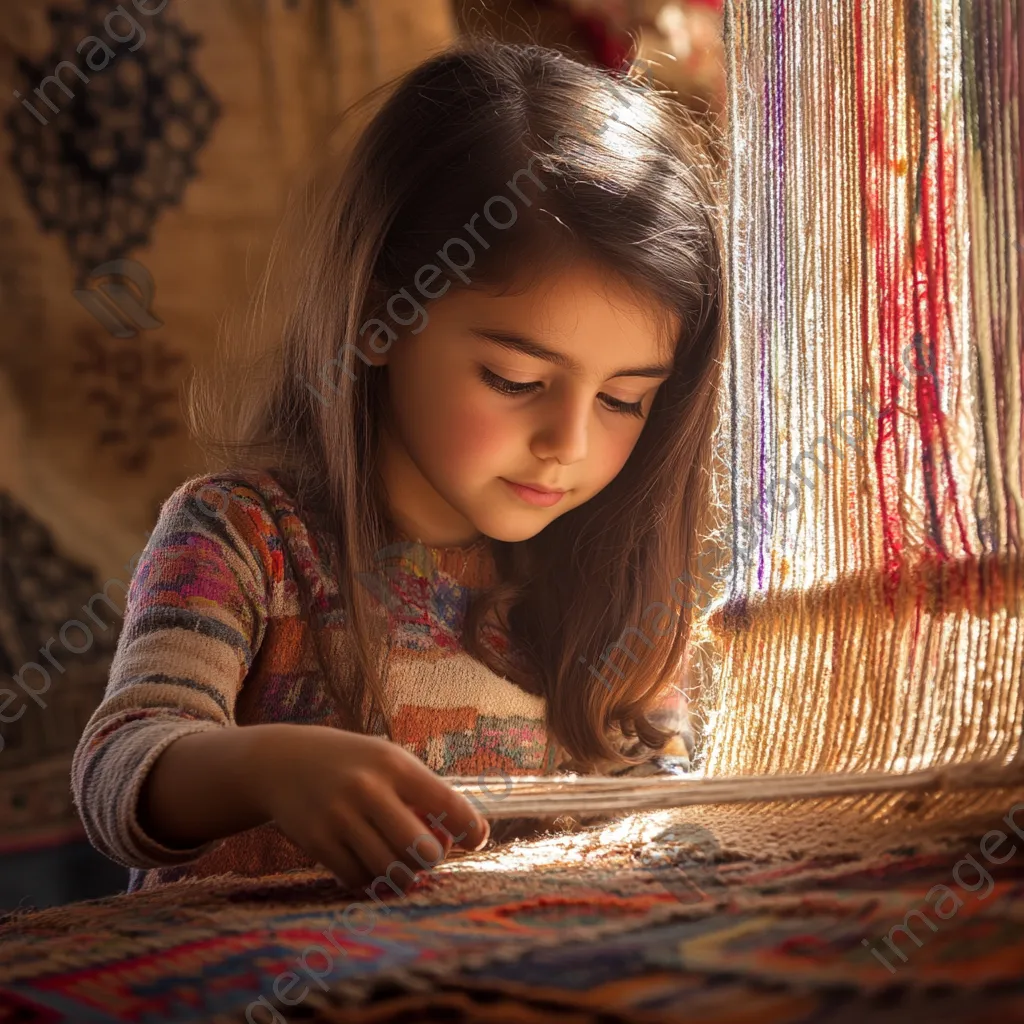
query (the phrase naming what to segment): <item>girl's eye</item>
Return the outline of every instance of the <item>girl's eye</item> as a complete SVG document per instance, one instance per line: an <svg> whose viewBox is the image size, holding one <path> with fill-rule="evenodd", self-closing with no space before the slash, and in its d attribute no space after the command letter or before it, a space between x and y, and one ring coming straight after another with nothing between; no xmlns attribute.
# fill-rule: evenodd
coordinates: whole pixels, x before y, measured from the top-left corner
<svg viewBox="0 0 1024 1024"><path fill-rule="evenodd" d="M485 367L480 367L480 374L482 381L496 391L503 394L515 396L534 392L543 386L540 382L530 382L526 383L510 381L494 373ZM599 396L610 410L643 419L642 401L630 403L603 394Z"/></svg>
<svg viewBox="0 0 1024 1024"><path fill-rule="evenodd" d="M641 401L630 403L605 395L602 395L603 399L609 406L614 411L633 416L642 419L644 418Z"/></svg>
<svg viewBox="0 0 1024 1024"><path fill-rule="evenodd" d="M485 367L480 367L482 381L493 389L503 394L512 395L518 395L526 393L532 393L543 385L539 382L522 383L510 381L494 373Z"/></svg>

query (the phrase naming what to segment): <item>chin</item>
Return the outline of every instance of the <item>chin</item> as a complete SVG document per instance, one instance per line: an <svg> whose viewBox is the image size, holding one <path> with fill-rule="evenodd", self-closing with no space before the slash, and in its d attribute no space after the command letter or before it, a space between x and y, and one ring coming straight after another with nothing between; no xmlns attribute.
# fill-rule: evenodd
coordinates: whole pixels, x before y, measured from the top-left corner
<svg viewBox="0 0 1024 1024"><path fill-rule="evenodd" d="M476 524L482 533L495 540L513 543L528 540L535 536L548 526L554 517L549 518L537 516L534 522L522 519L517 520L510 517L496 517L492 520Z"/></svg>
<svg viewBox="0 0 1024 1024"><path fill-rule="evenodd" d="M574 500L571 505L564 499L554 507L530 509L502 494L497 502L492 495L477 495L475 501L464 504L461 508L462 514L483 534L495 540L510 543L526 541L536 536L567 512L578 506L579 502ZM471 513L475 505L476 514Z"/></svg>
<svg viewBox="0 0 1024 1024"><path fill-rule="evenodd" d="M538 534L542 528L532 530L524 529L515 530L511 529L494 531L490 531L488 534L492 539L510 543L522 542L530 539Z"/></svg>

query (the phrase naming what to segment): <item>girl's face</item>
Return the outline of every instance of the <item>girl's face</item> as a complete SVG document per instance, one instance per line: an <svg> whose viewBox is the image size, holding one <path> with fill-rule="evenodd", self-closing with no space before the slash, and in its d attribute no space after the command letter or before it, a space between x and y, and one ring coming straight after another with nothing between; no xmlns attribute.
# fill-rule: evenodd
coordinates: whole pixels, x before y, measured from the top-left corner
<svg viewBox="0 0 1024 1024"><path fill-rule="evenodd" d="M431 302L426 326L417 334L403 334L384 355L367 354L376 364L387 364L391 424L382 433L381 468L394 520L405 532L431 546L463 546L482 534L504 541L520 541L534 536L557 517L591 499L619 473L636 444L659 386L670 374L675 334L667 335L664 317L641 303L620 279L591 263L580 261L519 295L495 296L463 289ZM528 488L556 489L565 493L546 496Z"/></svg>

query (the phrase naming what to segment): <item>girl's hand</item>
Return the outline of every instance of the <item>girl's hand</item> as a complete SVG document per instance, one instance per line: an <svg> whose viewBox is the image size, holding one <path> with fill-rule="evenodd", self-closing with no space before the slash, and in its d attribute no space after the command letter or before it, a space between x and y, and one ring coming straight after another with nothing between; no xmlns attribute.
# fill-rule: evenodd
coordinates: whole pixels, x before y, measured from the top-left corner
<svg viewBox="0 0 1024 1024"><path fill-rule="evenodd" d="M391 870L391 877L404 893L414 882L413 874L431 868L446 858L455 844L466 850L481 849L488 839L489 827L470 802L409 752L391 741L329 727L282 724L265 733L255 755L258 766L253 773L253 800L283 833L348 886L362 886ZM408 866L413 873L394 867L395 861ZM415 858L416 851L426 864Z"/></svg>

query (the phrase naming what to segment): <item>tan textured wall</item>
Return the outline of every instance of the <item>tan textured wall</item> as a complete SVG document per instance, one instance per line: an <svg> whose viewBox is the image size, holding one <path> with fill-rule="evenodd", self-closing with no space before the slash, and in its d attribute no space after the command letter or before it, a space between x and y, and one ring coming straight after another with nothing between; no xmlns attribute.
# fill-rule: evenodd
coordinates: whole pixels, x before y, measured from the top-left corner
<svg viewBox="0 0 1024 1024"><path fill-rule="evenodd" d="M335 0L286 6L283 0L264 5L256 0L172 0L159 15L134 15L148 38L130 55L131 26L115 20L114 31L130 38L105 69L91 73L88 85L64 71L75 98L48 87L62 112L54 114L38 98L34 103L51 121L45 126L11 100L26 136L4 132L5 159L0 162L0 283L4 315L0 357L6 387L15 395L18 413L6 412L0 480L53 529L64 549L110 575L141 545L158 502L196 461L178 412L180 385L192 367L206 363L222 313L242 300L264 260L289 179L303 167L339 112L373 86L400 73L454 37L449 4L440 0L378 0L349 7ZM84 27L69 34L70 44L58 47L46 17L49 7L7 0L0 24L0 95L29 94L41 79L20 73L19 57L51 74L60 59L85 60L74 49L117 5L80 0L74 7ZM77 274L117 255L127 255L145 265L154 280L153 312L165 325L128 339L116 339L72 297ZM44 232L7 154L21 146L43 170L49 196L65 229L82 220L87 202L108 203L100 219L107 243L117 242L103 223L148 223L149 241L126 250L97 248L95 261L72 259L61 230ZM54 150L63 147L103 167L105 146L117 146L112 133L120 126L134 141L120 149L153 153L127 190L91 194L81 175L59 167ZM109 101L115 80L135 81L123 65L141 65L159 82L182 93L181 105L153 139L138 143L142 102L118 112ZM92 138L74 115L80 101L108 124ZM178 187L182 193L149 216L143 204L145 194L172 195ZM10 450L7 419L24 422L20 452ZM186 181L173 147L185 147L197 173ZM185 35L197 37L184 59L174 52ZM211 120L211 105L197 93L204 87L218 112Z"/></svg>
<svg viewBox="0 0 1024 1024"><path fill-rule="evenodd" d="M0 553L5 570L0 599L0 689L54 636L52 682L39 702L20 696L6 711L29 707L16 723L0 724L0 785L21 790L11 807L0 798L0 849L34 830L72 827L63 772L86 715L105 685L112 631L98 632L91 649L77 656L63 648L59 631L109 579L128 581L130 557L141 549L162 501L184 477L205 468L182 420L183 387L193 369L208 367L221 319L240 308L264 264L291 179L303 171L342 111L371 88L401 73L454 39L456 21L446 0L171 0L157 14L161 0L128 0L119 6L110 0L0 0L0 146L0 502ZM88 275L101 263L123 257L138 262L152 278L151 321L131 308L133 291L118 301L121 322L145 324L131 336L116 336L118 316L108 304L105 325L72 292L83 288L93 304L105 301ZM64 90L51 76L62 60ZM69 636L72 647L84 645L80 632Z"/></svg>

